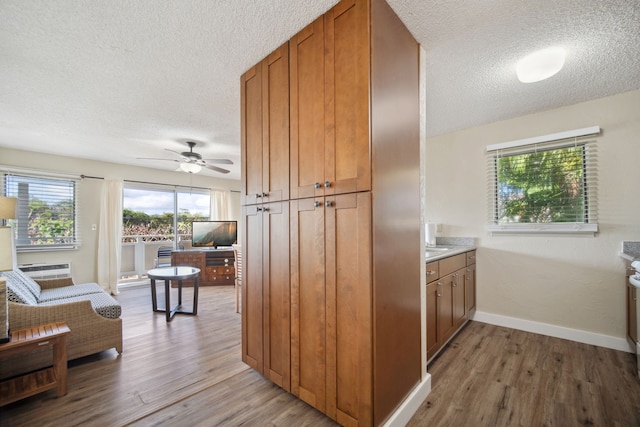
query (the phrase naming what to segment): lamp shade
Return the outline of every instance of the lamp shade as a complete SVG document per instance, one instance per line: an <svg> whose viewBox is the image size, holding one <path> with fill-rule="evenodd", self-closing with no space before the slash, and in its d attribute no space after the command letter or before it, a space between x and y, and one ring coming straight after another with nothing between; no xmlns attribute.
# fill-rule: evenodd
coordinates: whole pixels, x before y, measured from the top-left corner
<svg viewBox="0 0 640 427"><path fill-rule="evenodd" d="M191 173L197 173L201 170L201 166L197 164L193 163L182 162L181 164L180 162L180 168L186 172Z"/></svg>
<svg viewBox="0 0 640 427"><path fill-rule="evenodd" d="M0 227L0 271L9 271L13 269L13 257L14 249L13 251L12 231L12 227Z"/></svg>
<svg viewBox="0 0 640 427"><path fill-rule="evenodd" d="M14 197L0 197L0 219L6 220L7 219L16 219L16 213L17 203L18 199Z"/></svg>

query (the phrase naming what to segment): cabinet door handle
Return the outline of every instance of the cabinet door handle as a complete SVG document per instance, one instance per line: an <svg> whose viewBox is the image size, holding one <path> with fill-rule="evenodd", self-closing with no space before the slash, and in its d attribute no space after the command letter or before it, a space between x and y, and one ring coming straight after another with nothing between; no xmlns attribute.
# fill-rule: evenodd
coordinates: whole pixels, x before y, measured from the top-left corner
<svg viewBox="0 0 640 427"><path fill-rule="evenodd" d="M442 283L440 282L437 283L438 291L436 292L437 296L437 297L441 297L442 295L440 291L440 287L442 286Z"/></svg>
<svg viewBox="0 0 640 427"><path fill-rule="evenodd" d="M321 188L321 184L318 182L317 182L314 184L314 188L319 189Z"/></svg>
<svg viewBox="0 0 640 427"><path fill-rule="evenodd" d="M331 185L330 181L325 181L324 186L326 188L330 188L331 186Z"/></svg>
<svg viewBox="0 0 640 427"><path fill-rule="evenodd" d="M315 201L314 203L314 207L318 207L322 205L321 204L319 201Z"/></svg>
<svg viewBox="0 0 640 427"><path fill-rule="evenodd" d="M325 204L326 207L330 207L332 206L332 202L330 201L326 201Z"/></svg>
<svg viewBox="0 0 640 427"><path fill-rule="evenodd" d="M263 210L262 211L266 212L270 209L266 207L265 207L261 209Z"/></svg>
<svg viewBox="0 0 640 427"><path fill-rule="evenodd" d="M263 208L262 207L258 207L255 209L259 212L263 210Z"/></svg>
<svg viewBox="0 0 640 427"><path fill-rule="evenodd" d="M256 193L255 197L257 198L261 198L262 196L262 194L258 193Z"/></svg>
<svg viewBox="0 0 640 427"><path fill-rule="evenodd" d="M262 197L268 197L268 193L263 192L262 195Z"/></svg>

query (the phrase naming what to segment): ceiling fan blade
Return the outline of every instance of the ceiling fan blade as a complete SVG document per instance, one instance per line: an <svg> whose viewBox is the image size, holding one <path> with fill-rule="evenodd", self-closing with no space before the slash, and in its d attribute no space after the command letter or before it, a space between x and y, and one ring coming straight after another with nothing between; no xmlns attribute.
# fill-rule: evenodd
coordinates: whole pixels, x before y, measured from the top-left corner
<svg viewBox="0 0 640 427"><path fill-rule="evenodd" d="M138 157L135 159L144 160L158 160L167 161L176 162L180 162L180 160L172 159L154 158L146 158Z"/></svg>
<svg viewBox="0 0 640 427"><path fill-rule="evenodd" d="M173 153L176 154L182 158L185 158L181 152L173 151L175 150L167 149L165 147L165 150Z"/></svg>
<svg viewBox="0 0 640 427"><path fill-rule="evenodd" d="M227 159L201 159L204 161L209 163L218 164L223 164L232 165L233 163L231 160Z"/></svg>
<svg viewBox="0 0 640 427"><path fill-rule="evenodd" d="M203 166L211 170L221 173L226 174L230 172L230 171L219 167L207 164L203 165Z"/></svg>

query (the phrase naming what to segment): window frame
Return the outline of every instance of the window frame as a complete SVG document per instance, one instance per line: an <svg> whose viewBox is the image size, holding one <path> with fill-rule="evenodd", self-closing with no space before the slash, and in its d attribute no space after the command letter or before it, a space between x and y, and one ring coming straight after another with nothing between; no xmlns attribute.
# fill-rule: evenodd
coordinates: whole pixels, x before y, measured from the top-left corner
<svg viewBox="0 0 640 427"><path fill-rule="evenodd" d="M178 238L180 236L178 224L179 224L179 194L194 193L208 196L209 202L209 218L211 217L212 199L212 190L208 188L192 187L187 187L155 183L144 183L133 181L125 181L123 191L123 213L125 208L124 203L124 194L127 189L134 190L154 192L159 192L171 194L173 199L172 203L173 207L173 222L171 226L172 230L172 234L162 235L165 237L171 237L171 240L166 240L166 242L171 242L176 248L179 243ZM123 234L122 239L123 243L128 236Z"/></svg>
<svg viewBox="0 0 640 427"><path fill-rule="evenodd" d="M22 244L18 235L19 221L27 217L21 214L20 210L21 200L19 200L18 214L16 219L8 220L8 224L12 225L17 253L53 251L76 250L81 246L80 226L79 221L80 217L79 212L79 198L81 177L73 175L51 172L0 166L2 190L2 195L12 197L19 197L19 194L9 194L9 187L8 177L12 176L44 181L43 186L47 186L46 181L51 181L51 185L58 185L62 182L71 185L72 187L73 235L66 237L71 240L67 243ZM33 198L29 196L29 204Z"/></svg>
<svg viewBox="0 0 640 427"><path fill-rule="evenodd" d="M492 234L496 233L525 234L596 234L599 230L597 219L597 166L596 141L592 136L600 133L599 125L581 129L487 146L488 178L488 194L489 220L488 231ZM544 151L565 149L571 146L583 146L583 177L585 186L583 195L584 211L582 221L561 222L505 223L499 223L499 201L498 158L507 157L531 153L536 150Z"/></svg>

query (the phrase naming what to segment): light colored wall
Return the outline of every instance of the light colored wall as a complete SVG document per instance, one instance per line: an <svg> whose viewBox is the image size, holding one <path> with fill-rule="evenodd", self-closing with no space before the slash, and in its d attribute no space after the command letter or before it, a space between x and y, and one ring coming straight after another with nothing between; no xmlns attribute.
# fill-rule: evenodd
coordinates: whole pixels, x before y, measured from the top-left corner
<svg viewBox="0 0 640 427"><path fill-rule="evenodd" d="M640 90L613 96L426 139L426 214L429 221L443 224L443 231L438 235L459 237L472 236L478 238L477 301L478 311L564 327L624 339L626 332L624 263L619 256L622 240L640 240ZM488 216L487 164L485 158L485 147L491 144L585 127L599 125L604 130L598 139L599 233L594 237L559 235L490 235L487 230Z"/></svg>
<svg viewBox="0 0 640 427"><path fill-rule="evenodd" d="M107 178L114 178L174 185L190 186L220 190L236 190L231 193L232 211L232 219L240 221L240 181L216 178L202 174L190 175L185 173L124 165L17 150L0 147L0 165ZM18 263L34 263L71 262L73 279L76 283L93 282L97 281L97 240L98 232L91 229L92 224L98 224L100 214L99 209L103 180L83 179L80 186L78 211L79 209L78 225L82 240L82 245L78 250L62 251L52 251L33 253L18 253Z"/></svg>

